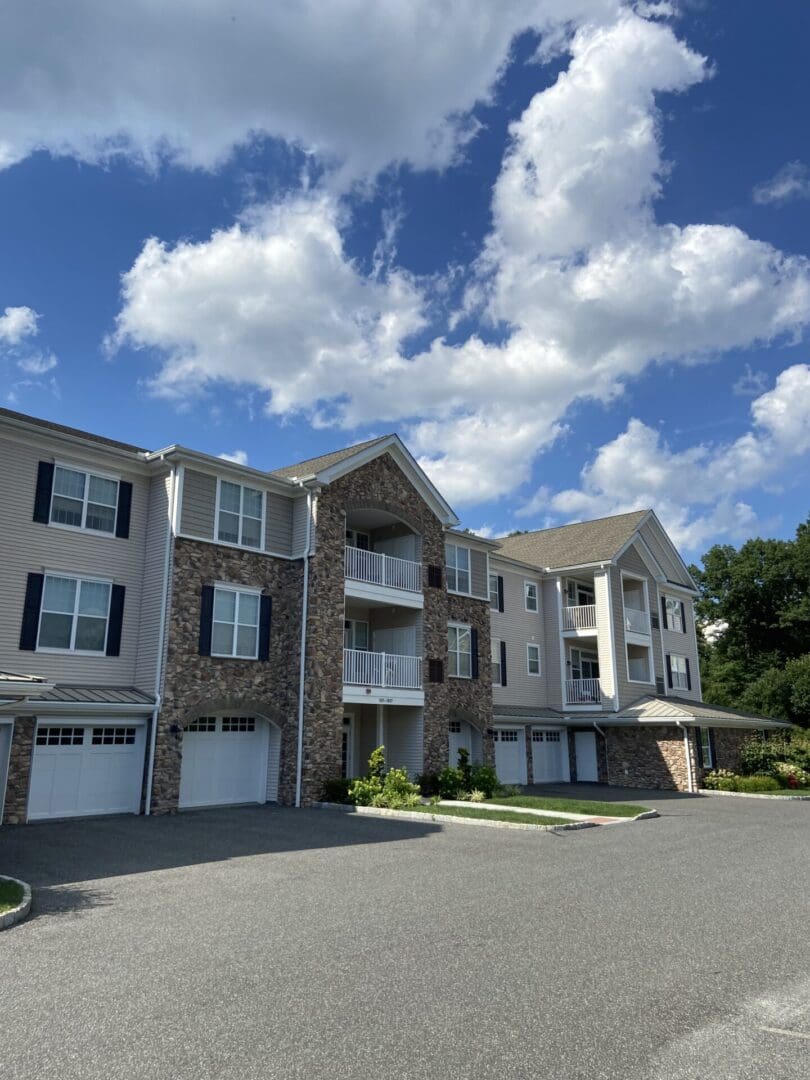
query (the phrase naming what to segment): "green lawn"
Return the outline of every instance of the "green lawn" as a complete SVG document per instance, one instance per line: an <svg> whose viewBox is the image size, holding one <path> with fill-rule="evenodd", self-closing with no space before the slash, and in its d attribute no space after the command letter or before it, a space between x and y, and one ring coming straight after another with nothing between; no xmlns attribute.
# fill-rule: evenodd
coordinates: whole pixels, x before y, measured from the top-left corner
<svg viewBox="0 0 810 1080"><path fill-rule="evenodd" d="M21 887L14 882L0 879L0 916L11 909L17 907L23 898L23 891Z"/></svg>
<svg viewBox="0 0 810 1080"><path fill-rule="evenodd" d="M541 796L518 795L485 800L489 803L543 810L549 810L597 816L632 817L649 809L648 807L627 804Z"/></svg>
<svg viewBox="0 0 810 1080"><path fill-rule="evenodd" d="M479 806L440 806L423 805L408 808L417 812L447 816L523 823L537 825L559 825L566 824L565 819L545 817L535 814L528 814L510 811L499 811L487 809Z"/></svg>
<svg viewBox="0 0 810 1080"><path fill-rule="evenodd" d="M777 790L779 791L766 792L766 794L771 794L779 796L810 796L810 787L801 787L799 788Z"/></svg>

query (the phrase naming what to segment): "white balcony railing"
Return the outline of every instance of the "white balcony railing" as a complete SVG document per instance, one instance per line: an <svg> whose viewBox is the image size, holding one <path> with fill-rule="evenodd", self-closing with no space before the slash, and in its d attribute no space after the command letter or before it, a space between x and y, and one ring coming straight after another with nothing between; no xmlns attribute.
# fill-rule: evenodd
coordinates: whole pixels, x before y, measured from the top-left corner
<svg viewBox="0 0 810 1080"><path fill-rule="evenodd" d="M569 606L563 607L563 630L576 630L596 628L596 607L594 603L590 605Z"/></svg>
<svg viewBox="0 0 810 1080"><path fill-rule="evenodd" d="M350 649L344 649L344 684L405 689L422 689L421 662L420 657Z"/></svg>
<svg viewBox="0 0 810 1080"><path fill-rule="evenodd" d="M345 578L413 592L422 592L422 567L421 563L386 555L380 553L347 546L345 550Z"/></svg>
<svg viewBox="0 0 810 1080"><path fill-rule="evenodd" d="M572 679L566 680L566 704L601 704L600 680L596 678L586 678L584 679Z"/></svg>
<svg viewBox="0 0 810 1080"><path fill-rule="evenodd" d="M629 607L625 607L625 621L626 631L646 635L650 635L650 624L648 612Z"/></svg>

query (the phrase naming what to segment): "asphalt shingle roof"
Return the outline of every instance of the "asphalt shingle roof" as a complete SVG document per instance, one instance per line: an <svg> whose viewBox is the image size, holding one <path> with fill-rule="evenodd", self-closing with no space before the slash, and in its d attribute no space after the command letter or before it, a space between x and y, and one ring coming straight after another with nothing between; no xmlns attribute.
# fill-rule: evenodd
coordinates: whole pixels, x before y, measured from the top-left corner
<svg viewBox="0 0 810 1080"><path fill-rule="evenodd" d="M46 420L4 408L0 408L0 417L4 416L14 420L20 420L40 427L44 429L74 436L97 443L140 454L148 452L143 448L71 427Z"/></svg>
<svg viewBox="0 0 810 1080"><path fill-rule="evenodd" d="M356 444L327 454L312 458L272 471L272 475L287 479L314 475L390 437L389 434Z"/></svg>
<svg viewBox="0 0 810 1080"><path fill-rule="evenodd" d="M554 528L499 538L500 549L499 553L539 568L557 568L611 560L630 538L649 511L644 509L628 513Z"/></svg>

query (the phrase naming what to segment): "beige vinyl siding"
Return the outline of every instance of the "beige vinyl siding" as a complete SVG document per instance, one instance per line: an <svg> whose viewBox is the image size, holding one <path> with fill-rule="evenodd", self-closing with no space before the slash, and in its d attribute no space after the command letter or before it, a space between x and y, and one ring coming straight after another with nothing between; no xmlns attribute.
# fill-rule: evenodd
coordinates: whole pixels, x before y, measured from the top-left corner
<svg viewBox="0 0 810 1080"><path fill-rule="evenodd" d="M632 546L618 559L618 567L612 571L612 588L614 615L614 630L616 637L616 669L620 708L646 694L655 693L655 683L632 681L628 679L627 646L625 628L621 570L623 569L635 576L643 578L647 584L647 594L651 612L655 610L653 606L656 601L656 582L637 550ZM654 674L661 674L661 655L659 633L653 630L651 634L650 643L653 648L653 660Z"/></svg>
<svg viewBox="0 0 810 1080"><path fill-rule="evenodd" d="M217 480L215 475L184 467L182 488L182 501L179 530L182 534L203 539L215 539L215 515Z"/></svg>
<svg viewBox="0 0 810 1080"><path fill-rule="evenodd" d="M293 513L294 501L290 498L269 491L266 495L266 512L265 545L266 550L281 555L291 555L293 542Z"/></svg>
<svg viewBox="0 0 810 1080"><path fill-rule="evenodd" d="M293 501L292 514L291 552L294 557L304 556L306 548L308 507L306 496L302 496Z"/></svg>
<svg viewBox="0 0 810 1080"><path fill-rule="evenodd" d="M652 521L647 521L638 532L659 564L665 576L670 580L680 583L686 587L692 587L678 559L673 556L668 545L663 540L657 527Z"/></svg>
<svg viewBox="0 0 810 1080"><path fill-rule="evenodd" d="M405 768L411 778L422 772L424 759L423 740L423 711L421 707L400 707L385 708L384 721L384 739L386 763L391 768Z"/></svg>
<svg viewBox="0 0 810 1080"><path fill-rule="evenodd" d="M372 640L375 631L380 630L406 628L414 627L415 637L415 655L423 658L423 627L422 612L417 610L399 608L395 609L383 608L376 608L366 609L350 607L347 611L346 618L357 618L368 622ZM423 670L423 679L427 675Z"/></svg>
<svg viewBox="0 0 810 1080"><path fill-rule="evenodd" d="M155 476L151 481L148 502L148 519L146 533L146 544L134 685L145 692L153 694L160 645L159 638L164 585L166 546L170 525L171 473Z"/></svg>
<svg viewBox="0 0 810 1080"><path fill-rule="evenodd" d="M497 711L497 706L529 706L542 707L547 705L547 654L544 645L544 621L545 597L542 590L538 590L540 612L534 613L525 611L523 587L525 573L507 570L492 559L490 572L502 576L504 583L504 613L491 610L491 636L493 640L506 642L507 683L506 687L493 685L493 700ZM527 666L527 643L540 646L541 676L529 676Z"/></svg>
<svg viewBox="0 0 810 1080"><path fill-rule="evenodd" d="M693 605L693 601L687 597L679 596L674 590L667 595L683 600L686 632L682 634L674 631L665 631L661 609L660 595L666 594L666 586L661 586L658 602L658 608L661 619L662 632L658 636L663 642L663 654L674 654L687 657L689 661L692 687L691 691L679 688L671 689L666 681L665 664L662 660L662 673L665 679L666 693L693 700L700 700L699 685L699 659Z"/></svg>
<svg viewBox="0 0 810 1080"><path fill-rule="evenodd" d="M488 582L488 565L487 552L478 550L470 549L470 566L471 594L475 597L488 599L489 595Z"/></svg>
<svg viewBox="0 0 810 1080"><path fill-rule="evenodd" d="M117 455L106 455L102 446L93 454L71 448L69 455L45 437L35 443L29 436L26 442L3 438L0 442L0 459L3 463L3 497L0 501L0 594L3 598L3 617L0 621L0 669L34 673L59 682L131 686L134 681L141 602L141 588L146 540L149 479L137 468L130 473ZM20 651L19 641L28 573L47 572L108 579L126 588L120 657ZM88 530L69 529L33 522L32 517L39 460L63 463L120 477L133 485L129 539L122 539Z"/></svg>

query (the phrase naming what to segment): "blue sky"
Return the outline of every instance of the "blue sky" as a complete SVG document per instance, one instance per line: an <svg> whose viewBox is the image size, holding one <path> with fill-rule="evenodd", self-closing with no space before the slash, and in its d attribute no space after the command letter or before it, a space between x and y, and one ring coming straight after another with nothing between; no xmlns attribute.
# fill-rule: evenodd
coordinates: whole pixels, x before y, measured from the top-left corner
<svg viewBox="0 0 810 1080"><path fill-rule="evenodd" d="M810 318L810 134L802 104L810 98L807 6L787 0L764 15L734 2L620 3L616 0L451 0L444 6L341 0L297 6L174 2L160 10L140 0L120 10L92 0L75 5L49 41L37 32L37 0L12 16L0 50L0 404L151 447L177 442L267 469L397 429L468 525L495 535L653 505L687 556L758 533L789 536L809 512L810 412L807 325Z"/></svg>

